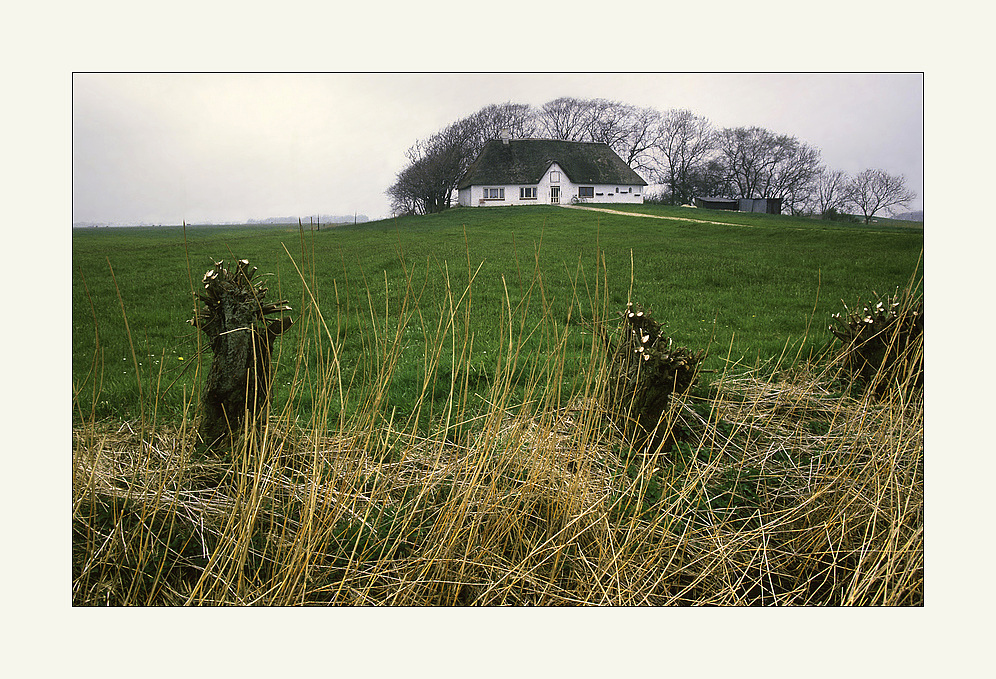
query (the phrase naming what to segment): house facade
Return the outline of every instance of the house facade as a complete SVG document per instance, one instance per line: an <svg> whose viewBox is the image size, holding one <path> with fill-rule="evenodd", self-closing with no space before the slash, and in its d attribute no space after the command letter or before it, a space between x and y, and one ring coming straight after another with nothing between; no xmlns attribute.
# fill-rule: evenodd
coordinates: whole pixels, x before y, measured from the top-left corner
<svg viewBox="0 0 996 679"><path fill-rule="evenodd" d="M458 184L458 205L471 207L549 204L594 203L643 203L643 193L647 183L620 158L607 144L544 139L506 139L489 141Z"/></svg>

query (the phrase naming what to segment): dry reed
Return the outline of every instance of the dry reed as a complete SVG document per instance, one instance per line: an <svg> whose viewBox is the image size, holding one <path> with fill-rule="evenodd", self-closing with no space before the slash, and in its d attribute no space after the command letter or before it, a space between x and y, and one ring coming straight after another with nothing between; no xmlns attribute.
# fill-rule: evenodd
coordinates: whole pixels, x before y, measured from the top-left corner
<svg viewBox="0 0 996 679"><path fill-rule="evenodd" d="M923 402L835 394L826 375L801 373L775 382L755 374L725 375L722 389L704 402L691 396L676 400L670 416L690 434L683 449L619 460L625 441L612 434L593 399L578 398L570 408L524 416L496 411L467 445L381 426L376 435L267 430L260 445L247 446L230 461L193 458L193 431L164 428L144 437L127 426L102 423L74 433L74 604L391 605L701 605L922 605L923 597Z"/></svg>

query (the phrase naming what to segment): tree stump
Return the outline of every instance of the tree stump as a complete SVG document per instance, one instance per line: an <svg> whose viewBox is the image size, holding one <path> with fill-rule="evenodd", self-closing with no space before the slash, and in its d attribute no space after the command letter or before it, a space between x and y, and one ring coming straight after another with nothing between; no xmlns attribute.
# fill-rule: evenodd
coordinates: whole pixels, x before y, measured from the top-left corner
<svg viewBox="0 0 996 679"><path fill-rule="evenodd" d="M691 388L697 379L701 362L705 357L705 351L694 351L674 344L673 340L665 335L664 327L652 319L640 304L628 303L626 309L619 313L621 323L616 335L612 336L600 325L597 329L609 353L608 387L604 395L604 405L610 416L631 440L635 448L645 452L655 450L667 441L660 430L661 421L668 410L673 394L682 394Z"/></svg>
<svg viewBox="0 0 996 679"><path fill-rule="evenodd" d="M914 391L923 388L923 359L924 305L922 297L917 300L909 289L901 293L897 288L896 294L883 300L879 297L875 305L852 310L845 305L845 314L838 313L832 314L829 330L842 344L836 359L852 378L874 387L875 392L881 396L897 386L903 386Z"/></svg>
<svg viewBox="0 0 996 679"><path fill-rule="evenodd" d="M257 426L267 415L272 388L271 355L275 339L293 324L289 317L271 319L266 316L292 310L285 299L268 304L262 301L267 291L260 280L254 280L257 269L244 259L239 260L234 270L225 269L224 261L215 262L215 268L206 272L203 278L204 290L197 295L204 304L189 322L207 335L213 357L202 398L202 416L199 433L204 443L210 447L227 437L231 441L243 430L244 425Z"/></svg>

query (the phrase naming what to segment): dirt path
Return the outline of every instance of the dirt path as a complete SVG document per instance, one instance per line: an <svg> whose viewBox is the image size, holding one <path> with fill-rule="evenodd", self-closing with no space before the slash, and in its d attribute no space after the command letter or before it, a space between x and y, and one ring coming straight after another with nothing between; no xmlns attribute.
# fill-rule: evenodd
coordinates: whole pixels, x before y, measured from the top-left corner
<svg viewBox="0 0 996 679"><path fill-rule="evenodd" d="M742 224L729 223L705 220L666 216L648 214L593 207L583 205L561 204L561 207L601 212L613 214L637 217L653 218L676 221L682 221L694 223L710 224L729 226L746 226Z"/></svg>
<svg viewBox="0 0 996 679"><path fill-rule="evenodd" d="M678 221L700 224L708 224L748 228L756 228L761 225L721 222L715 221L639 213L594 207L589 205L567 204L560 204L560 207L601 212L619 215ZM780 228L802 231L814 228L819 228L824 230L836 228L831 224L821 225L817 222L812 227L794 226L785 226ZM906 233L907 229L895 229L887 230L871 228L877 233Z"/></svg>

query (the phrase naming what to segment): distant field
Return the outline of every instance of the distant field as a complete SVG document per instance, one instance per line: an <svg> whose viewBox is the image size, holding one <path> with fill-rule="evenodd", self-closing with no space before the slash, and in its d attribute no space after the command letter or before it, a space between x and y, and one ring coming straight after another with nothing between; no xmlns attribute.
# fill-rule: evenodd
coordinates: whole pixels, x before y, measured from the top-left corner
<svg viewBox="0 0 996 679"><path fill-rule="evenodd" d="M326 365L337 355L345 383L360 387L376 377L381 360L397 360L387 390L391 407L402 413L413 409L427 377L440 386L430 395L436 404L445 402L454 364L470 366L459 377L471 386L489 384L499 360L508 360L510 340L520 374L543 370L543 352L563 342L570 358L562 375L565 393L581 378L591 353L590 321L608 319L630 299L646 305L680 345L710 350L704 368L722 371L727 359L749 365L777 358L788 346L791 355L817 349L830 338L825 329L829 314L875 293L887 294L907 285L918 269L923 246L922 224L840 225L788 217L645 206L617 208L743 224L734 226L645 219L552 207L453 209L442 214L300 231L297 226L187 227L140 228L78 229L73 232L73 353L74 417L136 417L140 392L161 419L177 420L202 377L195 379L198 341L193 328L185 323L193 311L191 292L215 260L245 258L272 277L269 297L289 299L300 322L278 341L277 400L286 399L295 378ZM295 396L306 409L309 396Z"/></svg>

